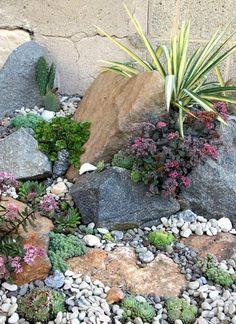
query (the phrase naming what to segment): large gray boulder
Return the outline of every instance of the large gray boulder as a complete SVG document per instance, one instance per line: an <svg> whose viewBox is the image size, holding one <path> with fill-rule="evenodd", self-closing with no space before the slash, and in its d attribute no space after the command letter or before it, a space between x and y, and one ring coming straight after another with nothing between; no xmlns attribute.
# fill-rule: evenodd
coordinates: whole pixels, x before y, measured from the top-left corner
<svg viewBox="0 0 236 324"><path fill-rule="evenodd" d="M45 178L51 175L51 169L52 171L51 163L45 154L38 150L38 143L33 136L28 133L26 129L22 128L17 131L6 137L0 141L0 152L1 156L0 161L0 171L4 171L9 172L15 175L16 179L36 179Z"/></svg>
<svg viewBox="0 0 236 324"><path fill-rule="evenodd" d="M190 176L191 184L189 188L182 192L181 197L183 199L187 202L192 210L199 215L203 215L207 218L219 218L223 216L230 217L232 221L236 222L236 117L230 117L230 118L228 127L224 127L220 130L221 134L221 139L225 142L226 148L220 150L218 161L213 160L209 158L204 165L200 165L193 170Z"/></svg>
<svg viewBox="0 0 236 324"><path fill-rule="evenodd" d="M87 224L93 222L98 226L105 226L112 229L125 229L136 226L148 226L160 223L160 218L169 216L177 212L180 208L179 204L176 200L164 198L160 196L147 196L147 186L140 184L133 184L130 178L130 172L122 168L111 167L99 173L95 172L83 175L79 177L71 189L71 193L75 203L79 209L82 217L83 223Z"/></svg>
<svg viewBox="0 0 236 324"><path fill-rule="evenodd" d="M8 58L5 64L0 72L0 91L1 95L0 106L0 118L7 112L11 112L22 107L27 107L31 108L35 106L35 105L40 106L42 103L42 99L39 94L38 89L35 78L35 65L37 61L40 56L45 56L46 54L45 49L34 41L30 41L23 44L14 50Z"/></svg>

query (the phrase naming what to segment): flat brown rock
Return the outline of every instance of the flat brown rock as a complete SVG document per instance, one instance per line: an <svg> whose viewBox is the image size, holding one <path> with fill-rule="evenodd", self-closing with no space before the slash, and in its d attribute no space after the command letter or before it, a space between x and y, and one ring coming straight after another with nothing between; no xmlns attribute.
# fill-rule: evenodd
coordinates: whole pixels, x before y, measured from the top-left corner
<svg viewBox="0 0 236 324"><path fill-rule="evenodd" d="M107 252L97 249L93 249L87 252L84 256L71 258L68 262L70 270L91 276L93 280L97 279L110 286L116 286L122 288L123 290L127 289L130 293L137 294L154 294L160 296L178 296L182 288L186 287L186 281L184 275L181 274L177 265L169 258L163 254L159 254L155 259L144 268L140 268L136 263L136 256L133 248L129 247L121 247L123 248L118 248L111 252Z"/></svg>
<svg viewBox="0 0 236 324"><path fill-rule="evenodd" d="M236 256L236 236L229 233L220 233L216 236L209 236L205 235L199 236L195 235L188 238L183 238L182 241L185 245L192 248L198 252L200 256L204 256L208 254L209 253L213 254L220 260L226 260Z"/></svg>
<svg viewBox="0 0 236 324"><path fill-rule="evenodd" d="M38 212L36 215L36 218L34 222L35 228L30 225L27 226L27 233L21 228L19 229L19 233L22 238L22 244L31 244L37 247L42 247L47 251L49 242L49 238L48 236L49 232L53 230L53 224L51 220L47 218L42 216ZM37 258L33 264L29 265L23 263L23 272L17 274L13 274L12 278L15 284L21 285L36 280L41 280L46 278L51 268L51 264L47 256L43 258ZM23 211L27 205L12 198L9 198L2 203L5 205L8 203L13 203L17 205L19 211Z"/></svg>

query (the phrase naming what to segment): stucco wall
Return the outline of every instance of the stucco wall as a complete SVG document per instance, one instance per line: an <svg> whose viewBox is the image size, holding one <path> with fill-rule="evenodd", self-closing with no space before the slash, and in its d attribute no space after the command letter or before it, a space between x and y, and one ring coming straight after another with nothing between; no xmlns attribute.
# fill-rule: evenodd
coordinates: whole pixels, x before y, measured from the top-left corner
<svg viewBox="0 0 236 324"><path fill-rule="evenodd" d="M8 55L16 46L29 39L34 39L49 49L58 67L60 74L60 88L61 92L70 94L75 93L83 94L100 69L98 60L107 59L122 61L129 59L108 40L98 34L95 27L97 25L104 29L145 57L145 50L137 39L135 32L123 8L121 0L0 0L0 66L3 65ZM197 44L205 42L218 27L227 23L236 16L235 0L126 0L126 3L136 15L144 29L153 43L164 43L168 41L171 35L181 21L191 18L192 25L191 38L191 50ZM235 58L228 59L224 67L225 78L227 79L235 75ZM235 31L236 21L230 26L230 31ZM236 40L234 36L232 43Z"/></svg>

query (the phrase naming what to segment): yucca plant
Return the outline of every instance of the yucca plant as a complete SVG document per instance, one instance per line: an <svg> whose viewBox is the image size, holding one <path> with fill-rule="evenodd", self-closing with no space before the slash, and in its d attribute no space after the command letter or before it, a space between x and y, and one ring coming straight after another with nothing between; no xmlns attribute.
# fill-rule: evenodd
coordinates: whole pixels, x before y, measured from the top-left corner
<svg viewBox="0 0 236 324"><path fill-rule="evenodd" d="M226 47L233 35L224 38L229 27L229 24L224 28L219 28L217 31L204 46L200 47L189 57L188 53L190 30L190 22L183 23L178 36L176 34L172 39L169 46L158 46L155 50L145 35L140 24L134 15L133 16L125 4L124 6L137 32L145 46L153 62L149 62L141 58L113 37L98 27L98 31L109 39L131 57L132 61L127 63L122 63L111 61L102 61L108 66L103 66L102 71L113 71L127 77L131 77L140 73L140 67L146 71L158 71L165 82L165 93L167 110L171 109L175 109L179 112L178 117L179 127L181 136L184 137L183 130L183 122L186 113L191 114L191 106L195 103L199 105L206 111L214 111L218 119L221 123L226 124L223 118L214 110L213 105L214 101L220 101L228 103L236 103L236 99L227 95L228 92L236 91L236 87L225 86L219 67L222 62L236 50L236 45L228 49ZM208 75L212 70L216 73L218 81L208 81ZM160 59L160 55L164 55L164 64Z"/></svg>

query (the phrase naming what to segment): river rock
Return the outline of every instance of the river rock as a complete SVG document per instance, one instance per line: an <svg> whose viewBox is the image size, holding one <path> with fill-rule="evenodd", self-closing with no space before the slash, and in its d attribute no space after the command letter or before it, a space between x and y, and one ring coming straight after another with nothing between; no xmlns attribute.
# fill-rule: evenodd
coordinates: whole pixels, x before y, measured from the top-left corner
<svg viewBox="0 0 236 324"><path fill-rule="evenodd" d="M42 98L40 97L35 77L35 65L39 57L47 55L46 50L40 45L33 41L29 41L16 48L11 54L8 58L5 64L0 72L0 91L1 95L0 106L0 117L4 115L5 113L14 111L23 107L33 108L35 106L41 106L42 102Z"/></svg>
<svg viewBox="0 0 236 324"><path fill-rule="evenodd" d="M6 171L14 174L17 179L34 179L45 178L51 175L51 163L46 155L38 150L38 143L36 139L27 132L24 128L20 128L20 129L8 136L1 140L0 141L0 150L1 154L0 163L0 171Z"/></svg>
<svg viewBox="0 0 236 324"><path fill-rule="evenodd" d="M129 171L121 168L113 167L105 170L99 173L95 172L79 176L76 182L71 188L71 194L77 207L79 208L81 215L84 224L94 223L99 227L104 227L112 229L124 229L136 226L145 226L156 225L160 221L161 217L168 217L178 211L180 208L179 204L176 200L165 198L159 195L155 196L147 196L148 187L143 184L134 184L131 180Z"/></svg>

